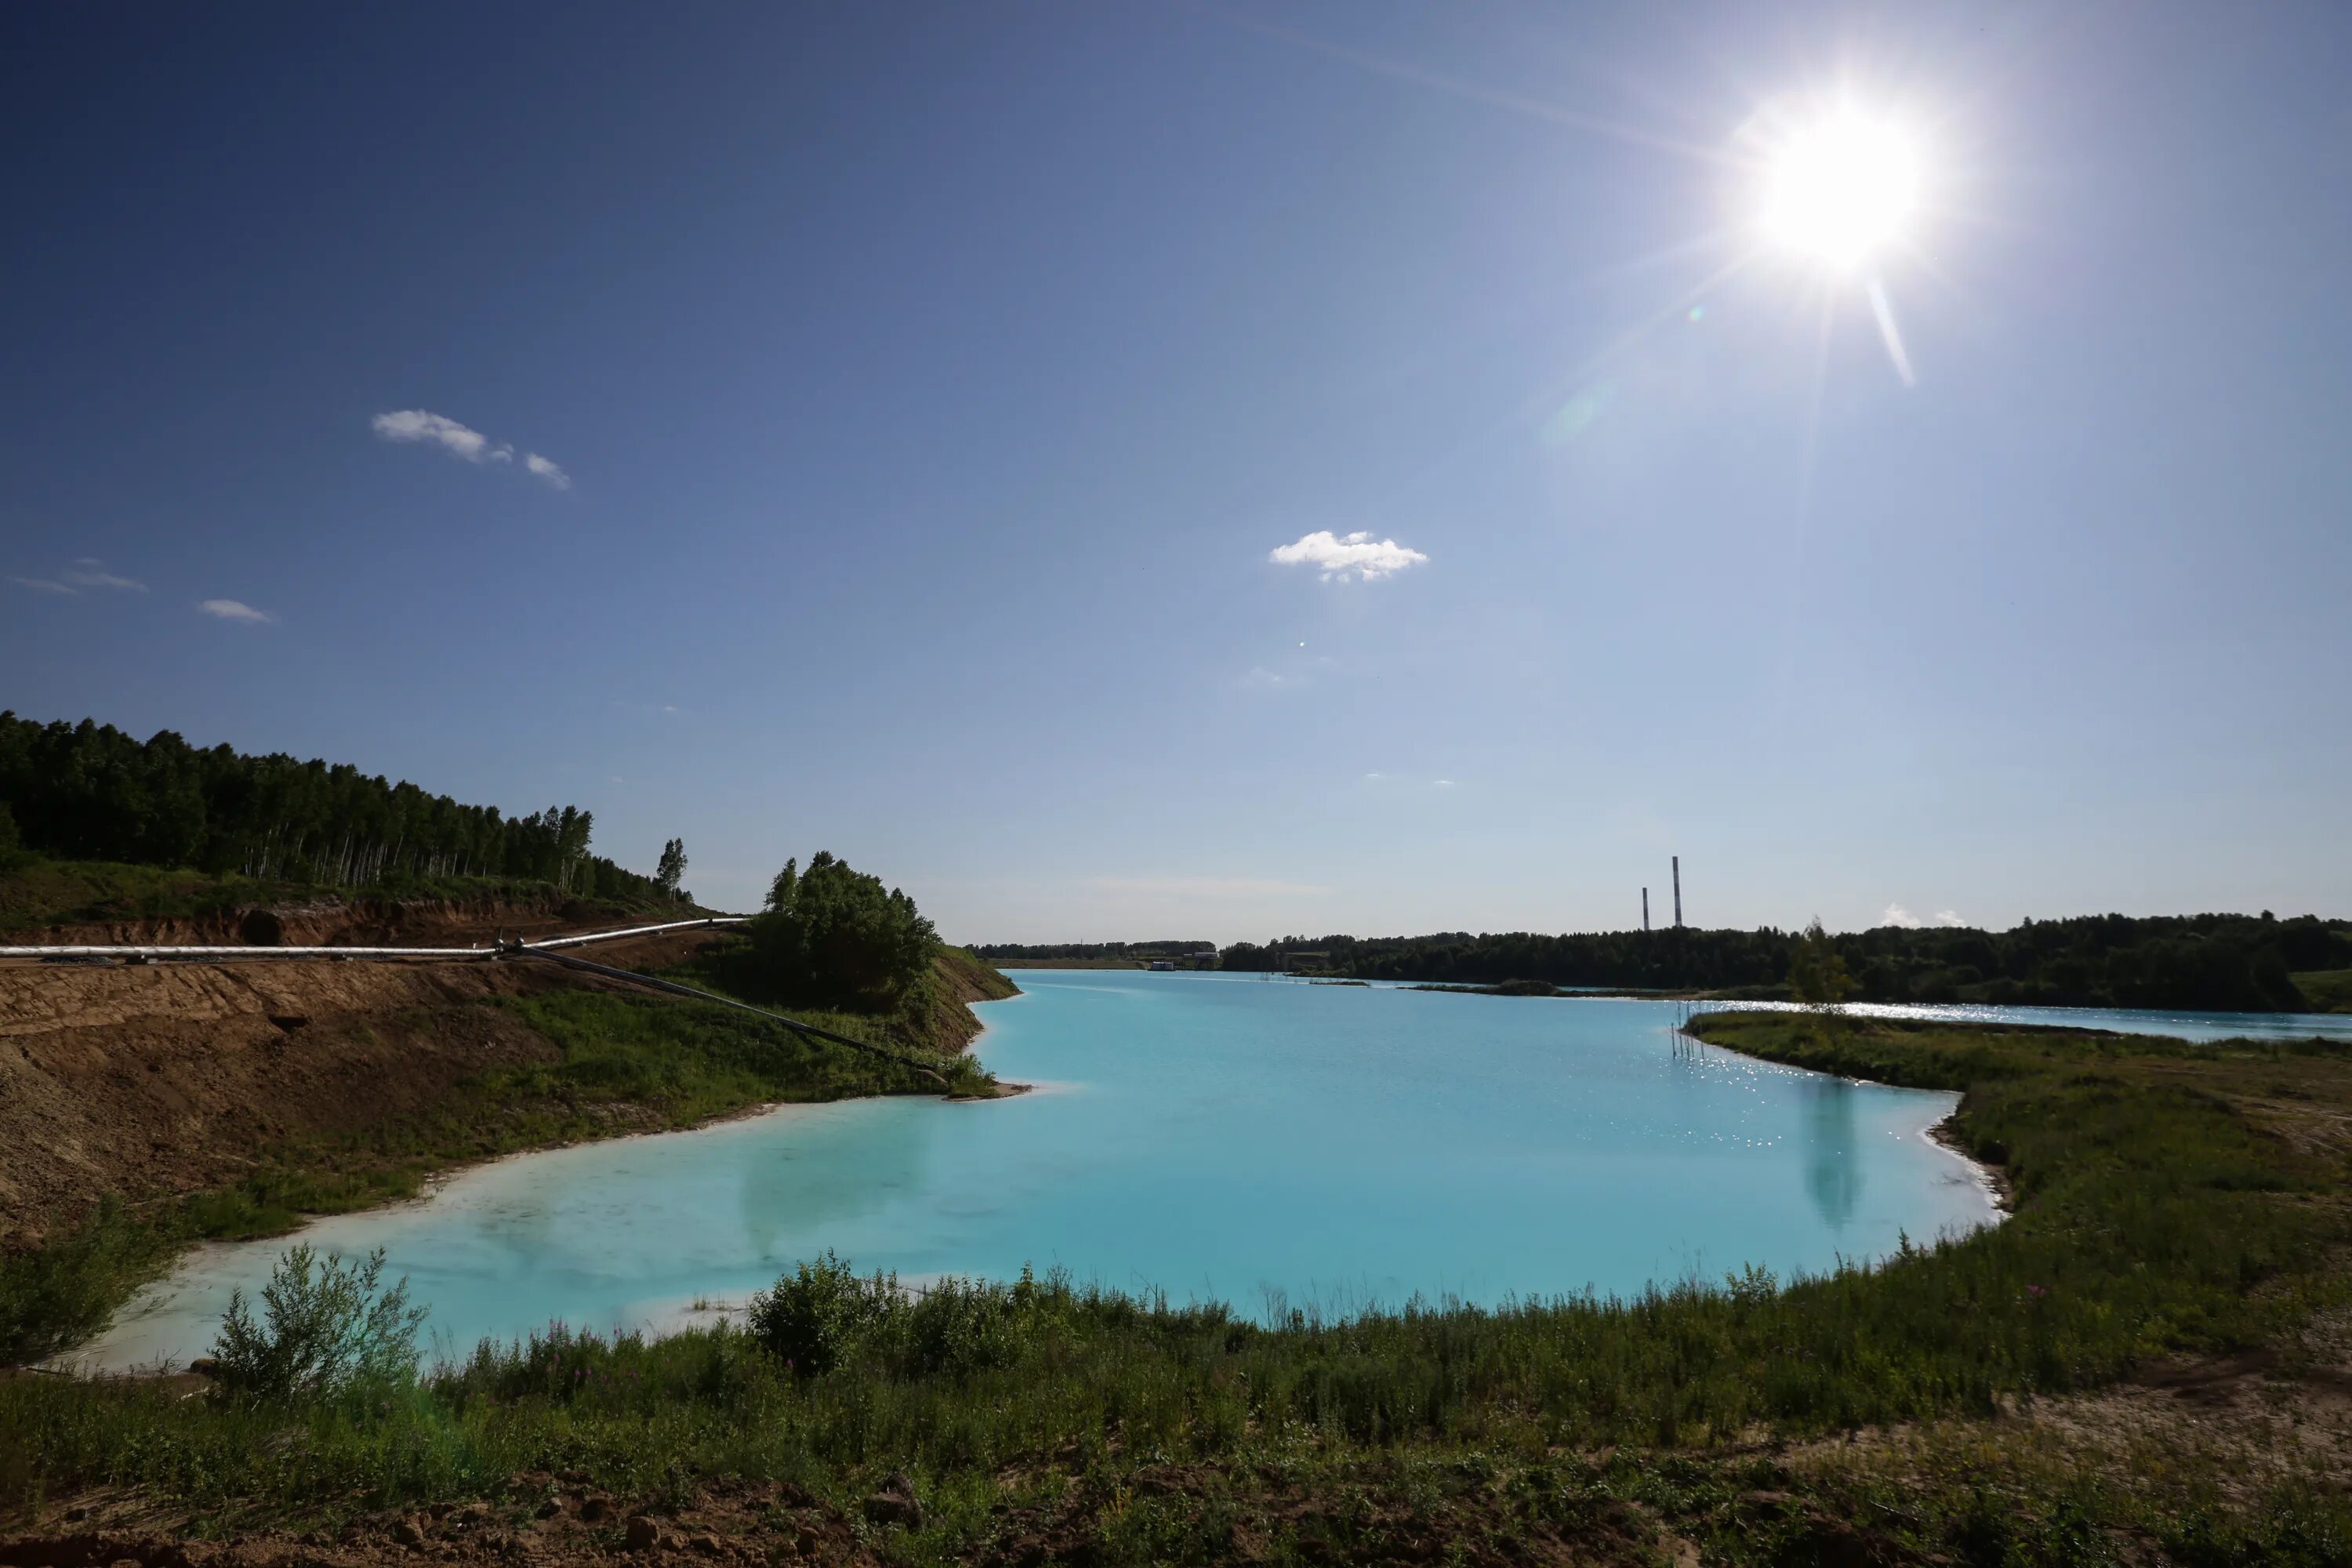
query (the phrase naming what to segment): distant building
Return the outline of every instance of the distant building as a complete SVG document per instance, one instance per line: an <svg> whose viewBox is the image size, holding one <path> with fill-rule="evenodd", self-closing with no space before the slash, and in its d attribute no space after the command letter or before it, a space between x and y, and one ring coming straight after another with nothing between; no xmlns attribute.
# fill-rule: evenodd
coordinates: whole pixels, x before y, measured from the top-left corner
<svg viewBox="0 0 2352 1568"><path fill-rule="evenodd" d="M1174 961L1161 959L1150 961L1148 965L1149 970L1156 972L1165 971L1171 972L1177 968Z"/></svg>

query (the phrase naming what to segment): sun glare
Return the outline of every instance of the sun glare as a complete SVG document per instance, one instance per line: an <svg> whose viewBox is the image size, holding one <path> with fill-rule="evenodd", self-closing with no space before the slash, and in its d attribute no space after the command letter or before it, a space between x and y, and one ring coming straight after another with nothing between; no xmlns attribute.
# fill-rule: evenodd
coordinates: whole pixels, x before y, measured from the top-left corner
<svg viewBox="0 0 2352 1568"><path fill-rule="evenodd" d="M1918 201L1921 171L1916 148L1900 128L1847 107L1794 133L1772 151L1767 161L1762 212L1763 229L1773 242L1838 269L1856 268L1901 238Z"/></svg>

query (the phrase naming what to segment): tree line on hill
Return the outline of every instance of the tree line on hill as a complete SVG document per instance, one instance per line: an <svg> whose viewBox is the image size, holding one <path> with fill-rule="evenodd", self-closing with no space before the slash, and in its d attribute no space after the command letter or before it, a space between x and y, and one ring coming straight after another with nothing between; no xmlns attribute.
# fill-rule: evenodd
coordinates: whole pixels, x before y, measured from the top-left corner
<svg viewBox="0 0 2352 1568"><path fill-rule="evenodd" d="M2282 921L2267 913L2138 918L2109 915L2025 922L2010 931L1889 927L1828 937L1860 1000L2173 1008L2206 1011L2299 1011L2309 1005L2293 974L2352 967L2352 928L2307 915ZM1802 937L1769 927L1753 931L1685 929L1565 934L1447 932L1416 938L1285 937L1263 944L1239 943L1223 950L1220 965L1226 970L1297 972L1355 978L1488 985L1520 981L1607 988L1771 992L1787 987Z"/></svg>
<svg viewBox="0 0 2352 1568"><path fill-rule="evenodd" d="M118 861L351 889L445 877L509 879L543 882L577 896L643 902L663 898L691 902L677 882L685 868L683 844L671 840L656 878L639 875L590 851L593 815L568 805L517 817L319 760L240 753L226 744L198 749L167 730L142 742L108 724L34 721L0 710L0 809L22 849L63 859Z"/></svg>
<svg viewBox="0 0 2352 1568"><path fill-rule="evenodd" d="M1015 963L1024 961L1109 961L1188 958L1197 954L1217 952L1217 943L1208 939L1191 940L1159 940L1129 942L1002 943L976 946L972 951L992 964Z"/></svg>

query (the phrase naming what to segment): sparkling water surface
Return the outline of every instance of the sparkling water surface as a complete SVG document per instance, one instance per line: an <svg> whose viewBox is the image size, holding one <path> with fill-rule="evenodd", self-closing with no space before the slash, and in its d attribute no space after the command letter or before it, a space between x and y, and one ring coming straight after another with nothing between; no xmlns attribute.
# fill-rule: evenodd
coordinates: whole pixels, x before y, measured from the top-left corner
<svg viewBox="0 0 2352 1568"><path fill-rule="evenodd" d="M982 1005L982 1059L1034 1093L982 1104L904 1099L787 1108L708 1129L515 1157L457 1175L420 1201L313 1224L300 1238L351 1256L379 1246L431 1313L427 1332L443 1356L548 1324L656 1330L703 1320L694 1303L737 1304L800 1259L827 1249L914 1281L948 1273L1010 1278L1026 1262L1119 1288L1228 1301L1255 1315L1276 1300L1338 1310L1452 1295L1480 1302L1597 1290L1606 1295L1759 1263L1783 1275L1884 1256L1898 1244L1987 1224L1997 1215L1972 1169L1925 1136L1958 1097L1840 1081L1676 1041L1675 1004L1593 998L1515 999L1288 983L1239 975L1016 970L1024 996ZM289 1239L202 1247L79 1357L107 1368L182 1362L207 1349L232 1287L257 1288ZM2247 1025L2210 1016L1977 1008L1964 1016L2218 1037ZM2255 1020L2294 1035L2344 1029L2352 1019Z"/></svg>

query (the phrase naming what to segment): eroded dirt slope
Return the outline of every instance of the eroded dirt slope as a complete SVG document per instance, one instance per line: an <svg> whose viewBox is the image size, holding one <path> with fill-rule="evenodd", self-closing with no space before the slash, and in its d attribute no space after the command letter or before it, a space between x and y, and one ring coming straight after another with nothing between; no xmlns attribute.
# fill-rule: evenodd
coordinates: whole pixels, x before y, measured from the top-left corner
<svg viewBox="0 0 2352 1568"><path fill-rule="evenodd" d="M233 1177L257 1149L292 1135L339 1132L420 1107L485 1068L554 1057L554 1049L493 998L563 981L533 966L512 963L391 965L331 963L78 968L0 968L0 1243L21 1247L81 1217L105 1194L138 1199L190 1191Z"/></svg>
<svg viewBox="0 0 2352 1568"><path fill-rule="evenodd" d="M25 1247L78 1221L107 1195L140 1200L184 1193L233 1178L260 1149L295 1136L340 1133L429 1105L466 1078L490 1068L555 1058L555 1050L497 999L557 986L609 984L545 964L480 960L388 963L331 961L93 965L38 963L0 965L0 1246ZM509 935L611 928L612 920L566 921L566 906L360 900L101 928L55 928L39 941L237 942L258 911L283 943L462 945ZM637 970L678 963L713 934L706 927L597 945L598 961Z"/></svg>
<svg viewBox="0 0 2352 1568"><path fill-rule="evenodd" d="M96 965L32 963L0 965L0 1247L28 1247L73 1226L109 1195L136 1202L184 1194L233 1180L263 1150L305 1137L339 1135L427 1107L483 1069L555 1059L557 1051L499 999L564 987L631 988L547 963L482 959L389 963L283 960ZM289 943L487 942L500 930L539 936L583 928L510 906L430 908L358 903L313 912L281 910ZM909 1045L953 1052L980 1029L964 1003L995 993L1001 978L942 962L933 1016L909 1032ZM718 933L697 928L597 944L585 951L599 963L641 972L682 963ZM116 934L144 940L222 940L223 931L151 928Z"/></svg>
<svg viewBox="0 0 2352 1568"><path fill-rule="evenodd" d="M658 916L635 916L551 895L541 899L484 898L457 900L366 898L272 904L262 908L229 910L195 917L147 919L8 930L5 942L23 945L163 943L179 945L488 945L500 934L534 938L564 932L656 922Z"/></svg>

